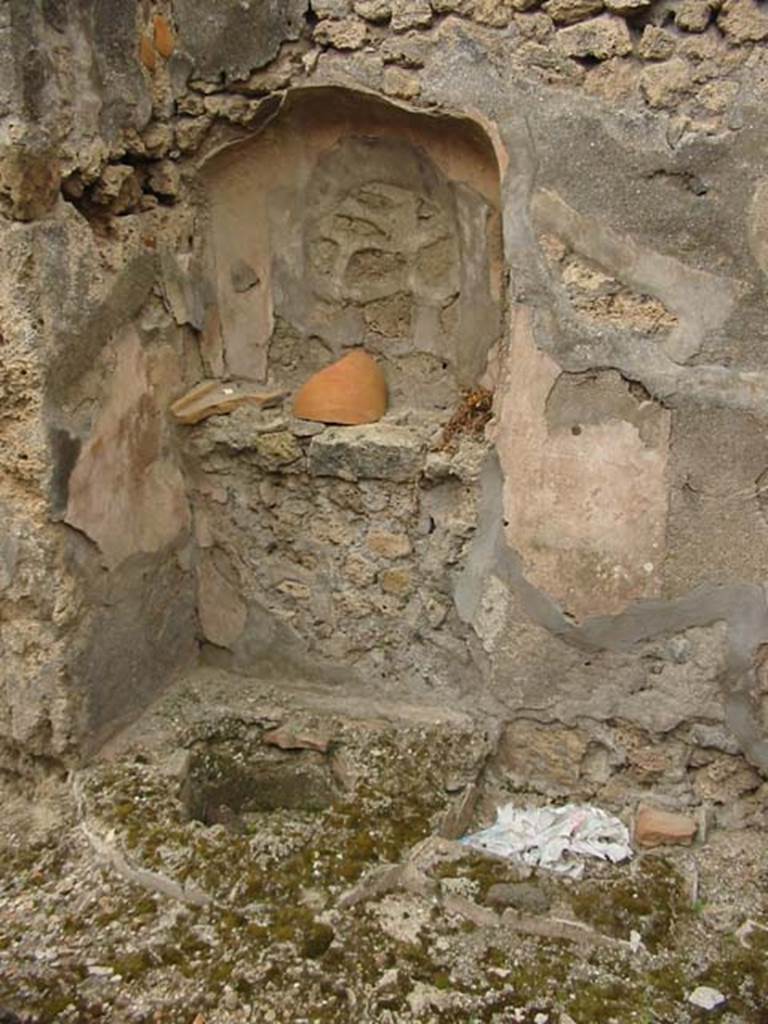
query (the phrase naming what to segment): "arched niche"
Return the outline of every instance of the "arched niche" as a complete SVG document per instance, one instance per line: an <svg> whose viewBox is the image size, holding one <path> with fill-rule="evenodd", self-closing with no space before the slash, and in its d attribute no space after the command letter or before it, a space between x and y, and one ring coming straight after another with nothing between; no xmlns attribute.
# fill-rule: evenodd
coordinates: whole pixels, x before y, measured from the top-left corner
<svg viewBox="0 0 768 1024"><path fill-rule="evenodd" d="M378 356L386 372L394 405L441 409L451 407L459 390L476 382L500 333L503 273L498 166L493 146L481 126L470 118L415 112L371 94L339 88L315 87L289 91L274 118L254 136L224 147L206 161L201 174L206 197L208 274L214 283L216 331L212 359L223 375L294 387L350 347L363 345Z"/></svg>

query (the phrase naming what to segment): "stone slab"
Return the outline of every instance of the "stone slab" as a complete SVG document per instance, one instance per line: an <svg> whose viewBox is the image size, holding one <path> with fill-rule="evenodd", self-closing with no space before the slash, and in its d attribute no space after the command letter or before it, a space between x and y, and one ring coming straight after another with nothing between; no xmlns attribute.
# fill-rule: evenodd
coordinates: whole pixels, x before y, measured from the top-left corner
<svg viewBox="0 0 768 1024"><path fill-rule="evenodd" d="M311 475L338 477L345 480L354 481L361 479L387 479L398 483L417 479L423 468L423 443L416 433L407 428L382 424L375 424L358 427L331 428L312 439L309 452L309 466Z"/></svg>

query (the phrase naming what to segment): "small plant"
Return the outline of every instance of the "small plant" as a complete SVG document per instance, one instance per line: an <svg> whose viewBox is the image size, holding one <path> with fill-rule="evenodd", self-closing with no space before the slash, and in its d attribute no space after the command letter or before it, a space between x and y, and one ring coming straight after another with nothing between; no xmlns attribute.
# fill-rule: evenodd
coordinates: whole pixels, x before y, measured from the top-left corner
<svg viewBox="0 0 768 1024"><path fill-rule="evenodd" d="M493 392L483 388L476 388L462 393L461 400L456 410L444 428L442 437L439 447L443 449L449 449L455 446L460 435L467 435L475 439L482 439L485 428L492 416Z"/></svg>

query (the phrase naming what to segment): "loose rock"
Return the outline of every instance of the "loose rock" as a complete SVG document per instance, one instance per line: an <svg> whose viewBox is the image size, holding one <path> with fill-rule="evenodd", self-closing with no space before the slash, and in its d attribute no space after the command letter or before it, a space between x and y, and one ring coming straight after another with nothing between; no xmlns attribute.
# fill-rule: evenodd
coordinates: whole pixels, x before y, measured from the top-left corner
<svg viewBox="0 0 768 1024"><path fill-rule="evenodd" d="M688 997L688 1002L692 1005L704 1010L709 1011L716 1009L724 1005L727 1001L726 997L716 989L705 986L698 986Z"/></svg>

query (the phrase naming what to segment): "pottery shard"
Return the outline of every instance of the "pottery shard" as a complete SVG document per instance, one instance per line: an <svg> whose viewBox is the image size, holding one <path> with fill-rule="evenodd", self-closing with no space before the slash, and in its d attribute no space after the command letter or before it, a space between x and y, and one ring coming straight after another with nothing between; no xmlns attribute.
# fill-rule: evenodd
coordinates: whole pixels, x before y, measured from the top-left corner
<svg viewBox="0 0 768 1024"><path fill-rule="evenodd" d="M383 372L374 359L362 349L355 349L333 364L313 375L299 390L294 401L294 414L297 418L331 424L348 425L361 425L377 422L387 410L387 387Z"/></svg>
<svg viewBox="0 0 768 1024"><path fill-rule="evenodd" d="M156 54L152 39L147 35L142 35L139 41L139 48L140 58L145 67L150 71L154 71L156 66Z"/></svg>
<svg viewBox="0 0 768 1024"><path fill-rule="evenodd" d="M226 414L243 405L255 405L265 408L276 405L286 397L286 391L262 391L256 390L243 383L225 383L215 380L206 380L197 385L190 391L171 404L171 412L178 422L189 425L195 424L211 416Z"/></svg>
<svg viewBox="0 0 768 1024"><path fill-rule="evenodd" d="M634 828L634 837L637 844L643 846L672 845L688 845L692 842L698 827L696 821L688 816L641 805L636 816Z"/></svg>
<svg viewBox="0 0 768 1024"><path fill-rule="evenodd" d="M161 56L167 59L173 54L174 48L174 40L171 27L167 19L161 15L157 15L154 20L154 44L157 51Z"/></svg>

